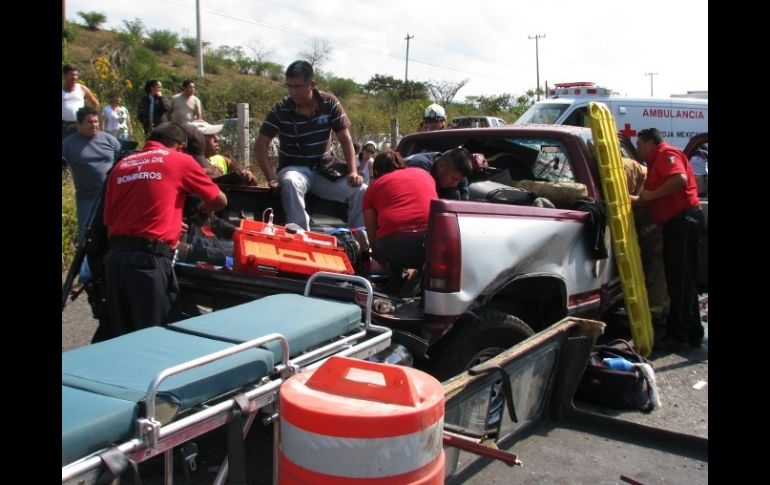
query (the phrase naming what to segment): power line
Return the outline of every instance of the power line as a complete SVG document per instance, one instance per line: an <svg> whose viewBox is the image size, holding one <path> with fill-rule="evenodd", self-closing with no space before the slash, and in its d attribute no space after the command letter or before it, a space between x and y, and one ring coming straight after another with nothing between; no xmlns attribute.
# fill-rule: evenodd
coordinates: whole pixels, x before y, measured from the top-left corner
<svg viewBox="0 0 770 485"><path fill-rule="evenodd" d="M222 17L243 22L261 26L266 28L304 37L310 39L314 39L324 40L334 45L377 55L389 57L394 59L403 60L400 56L354 45L351 45L324 37L309 34L281 27L276 26L263 22L242 17L235 15L206 8L201 8L205 12ZM507 81L514 81L508 76L490 74L456 68L451 67L416 59L412 59L413 63L421 64L442 69L489 78L503 79ZM191 7L189 4L172 0L162 0L163 2L180 6Z"/></svg>
<svg viewBox="0 0 770 485"><path fill-rule="evenodd" d="M510 67L497 62L486 59L478 55L474 54L468 54L450 49L445 47L418 39L416 42L435 48L440 49L452 54L459 55L478 61L484 62L508 69L510 69Z"/></svg>

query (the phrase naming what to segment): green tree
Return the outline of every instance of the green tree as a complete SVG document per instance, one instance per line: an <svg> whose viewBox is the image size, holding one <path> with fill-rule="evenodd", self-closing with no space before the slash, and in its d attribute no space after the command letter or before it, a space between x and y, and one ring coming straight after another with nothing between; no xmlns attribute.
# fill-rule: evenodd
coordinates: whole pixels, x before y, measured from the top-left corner
<svg viewBox="0 0 770 485"><path fill-rule="evenodd" d="M322 88L335 94L339 98L344 98L361 91L361 87L353 80L348 78L342 78L331 75L327 77L322 85Z"/></svg>
<svg viewBox="0 0 770 485"><path fill-rule="evenodd" d="M179 38L177 34L169 30L154 30L148 33L149 38L145 44L150 50L166 54L179 43Z"/></svg>
<svg viewBox="0 0 770 485"><path fill-rule="evenodd" d="M517 119L519 117L532 105L533 99L531 95L525 94L526 95L521 95L515 98L515 101L509 111L516 116Z"/></svg>
<svg viewBox="0 0 770 485"><path fill-rule="evenodd" d="M284 66L273 62L267 61L258 62L256 67L257 71L256 74L262 77L266 77L274 81L282 81L284 78Z"/></svg>
<svg viewBox="0 0 770 485"><path fill-rule="evenodd" d="M191 56L196 56L197 50L197 38L188 36L180 38L180 47L183 52Z"/></svg>
<svg viewBox="0 0 770 485"><path fill-rule="evenodd" d="M145 26L143 22L140 18L135 18L132 20L124 20L122 32L135 39L139 40L144 34L145 30Z"/></svg>
<svg viewBox="0 0 770 485"><path fill-rule="evenodd" d="M404 101L415 100L428 100L427 89L425 83L414 81L409 81L405 82L390 76L376 74L362 87L366 92L376 95L385 102L385 106L396 107L400 103Z"/></svg>
<svg viewBox="0 0 770 485"><path fill-rule="evenodd" d="M79 25L69 22L65 22L65 26L62 33L62 38L70 43L74 42L79 32Z"/></svg>
<svg viewBox="0 0 770 485"><path fill-rule="evenodd" d="M79 11L78 14L84 21L88 30L95 31L99 29L100 25L106 22L107 18L105 14L101 12L93 11L85 12Z"/></svg>
<svg viewBox="0 0 770 485"><path fill-rule="evenodd" d="M504 93L499 95L479 96L468 96L465 101L472 104L484 114L489 115L499 114L503 112L507 112L512 106L513 97L509 94Z"/></svg>
<svg viewBox="0 0 770 485"><path fill-rule="evenodd" d="M391 76L376 74L364 85L364 88L367 93L376 95L397 89L400 81Z"/></svg>

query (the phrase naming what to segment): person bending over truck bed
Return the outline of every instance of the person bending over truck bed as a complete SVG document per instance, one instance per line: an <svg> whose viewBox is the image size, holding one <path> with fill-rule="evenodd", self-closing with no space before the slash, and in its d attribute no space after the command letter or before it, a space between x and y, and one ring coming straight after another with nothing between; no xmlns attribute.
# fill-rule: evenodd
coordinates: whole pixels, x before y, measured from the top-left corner
<svg viewBox="0 0 770 485"><path fill-rule="evenodd" d="M342 106L335 96L317 89L312 66L308 62L299 60L289 65L286 71L286 84L289 94L271 108L260 128L256 143L256 155L257 161L271 188L280 188L282 203L288 221L309 230L309 216L305 209L305 196L308 190L323 198L346 203L348 208L348 227L359 227L363 225L362 201L367 185L357 171L353 145L349 130L350 122ZM331 131L336 133L343 150L348 169L347 177L340 176L334 181L318 172L334 159L331 147ZM279 135L279 162L277 178L268 162L268 146L272 138Z"/></svg>
<svg viewBox="0 0 770 485"><path fill-rule="evenodd" d="M435 180L437 193L441 199L469 200L468 176L473 172L473 161L471 153L463 147L459 147L443 152L425 152L408 156L405 160L407 166L420 168L430 172Z"/></svg>
<svg viewBox="0 0 770 485"><path fill-rule="evenodd" d="M401 288L402 273L405 268L421 269L425 261L425 245L431 199L438 198L433 178L424 170L414 167L405 167L404 161L398 153L391 150L376 157L374 163L375 179L365 194L363 203L365 224L374 259L391 271L391 284L394 290ZM411 273L411 281L416 282L418 277Z"/></svg>

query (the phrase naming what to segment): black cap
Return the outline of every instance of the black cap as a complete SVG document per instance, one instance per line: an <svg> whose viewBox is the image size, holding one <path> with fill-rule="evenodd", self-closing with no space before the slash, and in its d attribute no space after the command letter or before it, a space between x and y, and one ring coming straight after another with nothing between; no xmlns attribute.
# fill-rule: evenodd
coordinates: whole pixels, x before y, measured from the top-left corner
<svg viewBox="0 0 770 485"><path fill-rule="evenodd" d="M165 140L175 141L180 144L188 143L187 142L188 137L179 125L175 123L166 122L159 125L153 129L150 135L150 139L163 142Z"/></svg>
<svg viewBox="0 0 770 485"><path fill-rule="evenodd" d="M204 157L206 143L205 136L196 127L189 123L185 123L180 125L187 137L187 144L184 150L184 152L192 156L201 166L205 168L210 166L209 161Z"/></svg>

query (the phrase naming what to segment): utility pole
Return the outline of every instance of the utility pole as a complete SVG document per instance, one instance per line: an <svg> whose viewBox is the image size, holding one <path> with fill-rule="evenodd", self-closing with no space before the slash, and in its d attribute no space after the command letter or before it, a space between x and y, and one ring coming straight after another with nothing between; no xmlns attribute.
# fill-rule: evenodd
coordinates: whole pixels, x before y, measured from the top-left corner
<svg viewBox="0 0 770 485"><path fill-rule="evenodd" d="M405 84L408 80L408 69L409 49L409 40L415 37L412 34L411 37L407 31L407 37L406 35L405 40L407 41L406 54L406 58L405 79Z"/></svg>
<svg viewBox="0 0 770 485"><path fill-rule="evenodd" d="M540 95L539 74L539 52L538 39L547 36L544 34L537 34L533 36L528 36L528 39L536 39L536 63L537 83L537 87L536 91L537 97L537 101L541 100L540 99Z"/></svg>
<svg viewBox="0 0 770 485"><path fill-rule="evenodd" d="M658 73L657 73L647 72L649 73L645 73L645 75L650 76L650 95L652 98L653 94L653 77L654 75L658 75Z"/></svg>
<svg viewBox="0 0 770 485"><path fill-rule="evenodd" d="M196 0L196 13L197 35L197 53L198 75L202 79L204 76L203 60L202 41L201 25L200 4L200 0Z"/></svg>

